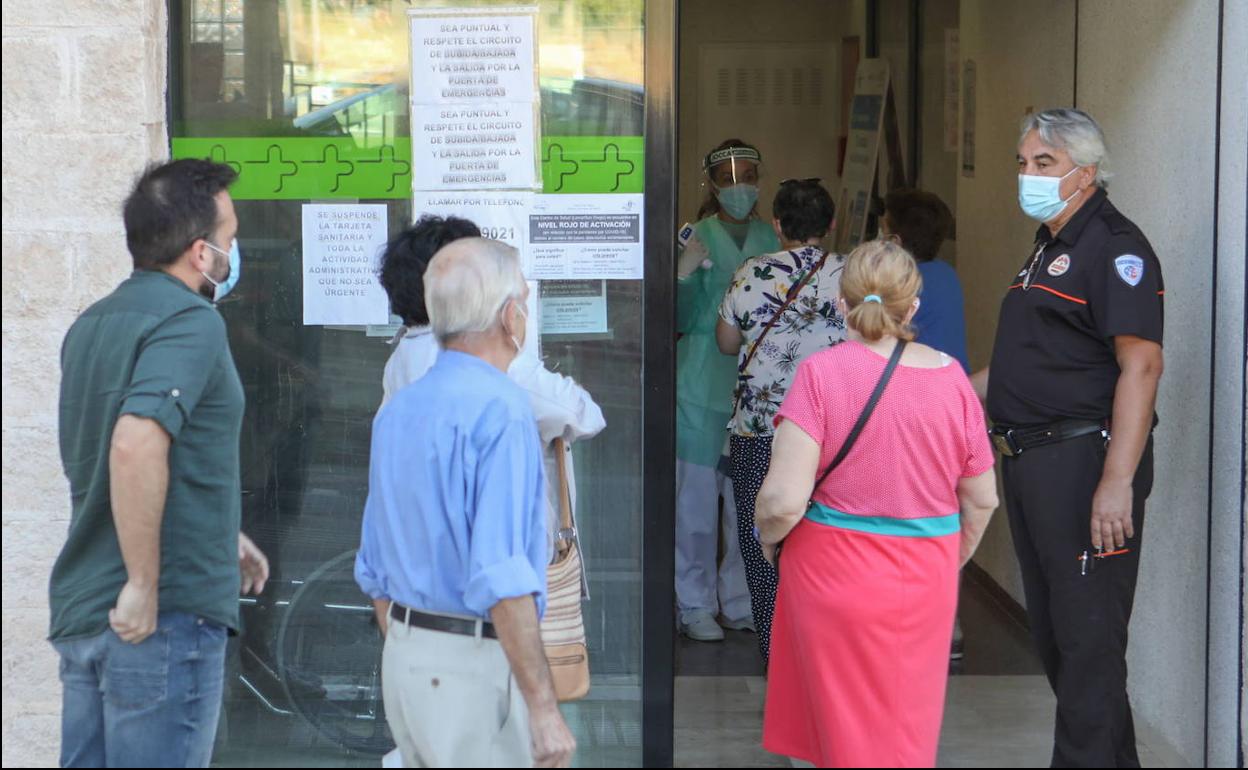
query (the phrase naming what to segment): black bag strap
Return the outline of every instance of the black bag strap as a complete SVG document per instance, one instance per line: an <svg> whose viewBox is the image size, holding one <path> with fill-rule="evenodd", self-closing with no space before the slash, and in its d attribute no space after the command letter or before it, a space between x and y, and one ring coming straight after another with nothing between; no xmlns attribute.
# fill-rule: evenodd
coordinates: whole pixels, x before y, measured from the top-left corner
<svg viewBox="0 0 1248 770"><path fill-rule="evenodd" d="M851 430L847 438L827 469L820 475L812 490L812 498L815 491L819 489L830 474L834 470L841 464L855 443L877 405L900 360L907 342L899 339L873 392L854 426Z"/></svg>

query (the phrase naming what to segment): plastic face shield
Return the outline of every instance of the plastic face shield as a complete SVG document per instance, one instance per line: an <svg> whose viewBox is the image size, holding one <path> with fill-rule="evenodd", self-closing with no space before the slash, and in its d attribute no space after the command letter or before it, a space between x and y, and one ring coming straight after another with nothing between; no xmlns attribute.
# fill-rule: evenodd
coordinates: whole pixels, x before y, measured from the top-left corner
<svg viewBox="0 0 1248 770"><path fill-rule="evenodd" d="M758 185L761 167L761 157L756 149L745 147L732 147L713 152L704 159L703 170L711 184L717 188L724 188L739 184Z"/></svg>

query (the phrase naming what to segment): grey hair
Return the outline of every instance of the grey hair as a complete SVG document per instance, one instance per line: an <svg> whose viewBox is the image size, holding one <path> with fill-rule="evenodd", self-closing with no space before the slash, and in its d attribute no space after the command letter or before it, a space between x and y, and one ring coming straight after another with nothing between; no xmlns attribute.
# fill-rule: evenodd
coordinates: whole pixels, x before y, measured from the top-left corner
<svg viewBox="0 0 1248 770"><path fill-rule="evenodd" d="M1103 131L1094 119L1085 112L1075 109L1057 108L1029 114L1021 122L1020 144L1031 131L1035 130L1042 142L1051 147L1066 150L1078 166L1097 166L1095 181L1096 186L1106 187L1112 174L1106 167L1109 160Z"/></svg>
<svg viewBox="0 0 1248 770"><path fill-rule="evenodd" d="M503 242L481 238L466 238L454 241L437 252L432 259L424 277L426 305L434 335L443 345L459 336L487 331L498 322L499 313L508 300L522 297L525 286L518 251Z"/></svg>

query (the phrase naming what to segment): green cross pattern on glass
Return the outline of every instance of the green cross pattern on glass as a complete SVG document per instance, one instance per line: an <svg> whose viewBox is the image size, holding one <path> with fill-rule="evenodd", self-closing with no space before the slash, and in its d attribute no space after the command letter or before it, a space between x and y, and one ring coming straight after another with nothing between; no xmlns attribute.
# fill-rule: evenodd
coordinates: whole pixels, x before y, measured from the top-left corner
<svg viewBox="0 0 1248 770"><path fill-rule="evenodd" d="M642 193L644 189L644 136L587 137L583 136L553 136L542 138L543 151L542 158L544 193Z"/></svg>
<svg viewBox="0 0 1248 770"><path fill-rule="evenodd" d="M334 198L367 199L401 199L411 196L411 155L409 142L365 148L358 147L351 137L229 137L225 138L173 138L173 158L206 158L231 165L240 175L230 194L236 200L306 200Z"/></svg>
<svg viewBox="0 0 1248 770"><path fill-rule="evenodd" d="M240 175L230 194L237 200L313 200L338 198L365 200L407 199L411 196L411 144L404 138L391 145L359 148L351 137L174 137L171 150L174 158L206 158L232 166ZM642 193L644 186L644 138L640 136L593 137L575 136L556 136L542 138L543 187L546 193Z"/></svg>

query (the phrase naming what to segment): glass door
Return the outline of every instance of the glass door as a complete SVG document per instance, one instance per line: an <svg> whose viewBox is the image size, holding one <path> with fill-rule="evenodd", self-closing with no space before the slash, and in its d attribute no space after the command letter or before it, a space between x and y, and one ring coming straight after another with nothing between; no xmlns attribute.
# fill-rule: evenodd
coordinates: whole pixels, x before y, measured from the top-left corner
<svg viewBox="0 0 1248 770"><path fill-rule="evenodd" d="M370 434L392 330L382 326L304 324L302 206L311 203L384 205L391 236L413 220L413 176L423 170L413 155L410 122L408 9L453 4L388 0L173 0L170 4L172 148L174 157L208 157L233 165L241 174L233 190L246 269L240 285L221 306L247 396L243 443L244 530L269 554L274 576L262 597L243 599L243 633L231 642L224 709L214 759L219 766L374 766L391 746L380 693L380 637L351 573L367 488ZM643 571L646 498L658 495L649 515L663 518L662 487L643 485L643 474L657 462L647 451L643 404L644 281L634 279L542 280L539 294L548 307L582 308L572 323L547 313L539 342L547 369L576 378L601 406L608 426L599 436L575 445L577 513L592 599L584 605L592 673L591 694L563 710L579 742L578 766L638 766L643 762ZM644 0L539 0L537 20L542 193L598 195L647 192ZM650 586L667 605L646 628L670 646L670 583ZM670 650L644 662L654 682L670 676ZM664 696L670 713L670 682L650 704L649 725L663 725ZM458 2L462 6L515 6L519 3ZM664 377L662 352L649 376ZM671 398L660 380L652 399Z"/></svg>

